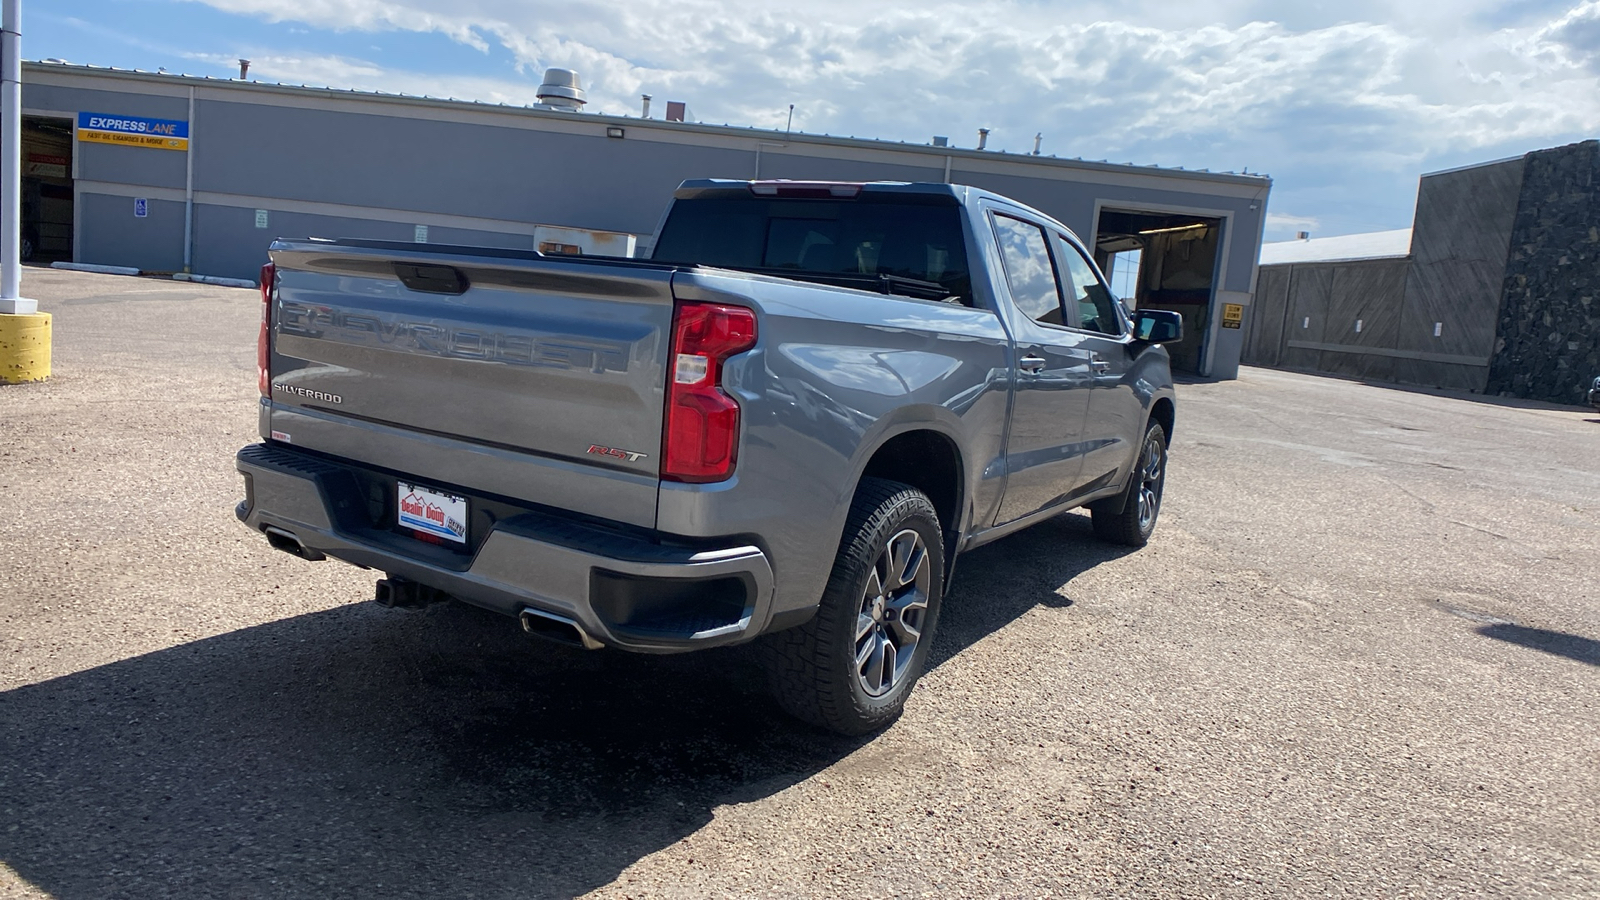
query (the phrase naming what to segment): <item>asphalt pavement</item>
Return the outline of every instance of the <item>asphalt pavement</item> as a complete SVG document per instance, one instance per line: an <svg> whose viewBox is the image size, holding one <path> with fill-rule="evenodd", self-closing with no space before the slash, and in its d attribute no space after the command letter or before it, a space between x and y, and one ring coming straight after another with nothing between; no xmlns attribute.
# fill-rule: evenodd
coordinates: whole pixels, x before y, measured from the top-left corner
<svg viewBox="0 0 1600 900"><path fill-rule="evenodd" d="M963 557L944 610L932 665L898 723L873 738L844 740L797 725L776 710L747 654L735 649L662 659L567 650L527 639L511 620L457 606L405 614L368 603L374 575L334 561L310 564L273 550L235 521L234 451L256 438L254 351L260 297L250 291L28 268L23 289L55 317L55 376L45 384L0 386L0 898L297 897L1197 897L1600 897L1600 416L1586 411L1249 369L1235 382L1182 385L1165 507L1153 543L1136 553L1095 542L1083 514L1068 514Z"/></svg>

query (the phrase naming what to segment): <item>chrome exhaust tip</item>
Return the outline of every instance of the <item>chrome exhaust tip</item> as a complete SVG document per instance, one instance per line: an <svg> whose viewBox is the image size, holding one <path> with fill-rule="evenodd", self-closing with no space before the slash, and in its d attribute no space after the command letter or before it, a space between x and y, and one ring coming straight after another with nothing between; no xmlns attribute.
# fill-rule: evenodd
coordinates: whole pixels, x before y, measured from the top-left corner
<svg viewBox="0 0 1600 900"><path fill-rule="evenodd" d="M602 649L604 645L593 637L575 620L530 607L524 607L519 616L523 630L529 634L569 646L579 647L590 650Z"/></svg>

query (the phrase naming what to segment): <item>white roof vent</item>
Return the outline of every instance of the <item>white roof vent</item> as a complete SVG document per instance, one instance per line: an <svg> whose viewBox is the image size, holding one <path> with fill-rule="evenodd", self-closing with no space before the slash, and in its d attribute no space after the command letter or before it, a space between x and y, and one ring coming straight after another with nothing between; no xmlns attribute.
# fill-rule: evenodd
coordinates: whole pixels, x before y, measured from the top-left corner
<svg viewBox="0 0 1600 900"><path fill-rule="evenodd" d="M581 109L586 103L586 95L577 72L567 68L550 68L545 71L544 81L537 90L537 98L542 104L576 111Z"/></svg>

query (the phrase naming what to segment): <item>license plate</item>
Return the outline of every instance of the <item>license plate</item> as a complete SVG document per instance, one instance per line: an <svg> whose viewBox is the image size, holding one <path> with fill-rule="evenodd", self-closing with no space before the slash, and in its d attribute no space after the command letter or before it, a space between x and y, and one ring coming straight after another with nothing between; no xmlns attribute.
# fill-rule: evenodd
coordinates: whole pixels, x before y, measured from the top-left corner
<svg viewBox="0 0 1600 900"><path fill-rule="evenodd" d="M398 524L422 533L465 545L467 538L468 505L465 498L400 481L397 486L398 500Z"/></svg>

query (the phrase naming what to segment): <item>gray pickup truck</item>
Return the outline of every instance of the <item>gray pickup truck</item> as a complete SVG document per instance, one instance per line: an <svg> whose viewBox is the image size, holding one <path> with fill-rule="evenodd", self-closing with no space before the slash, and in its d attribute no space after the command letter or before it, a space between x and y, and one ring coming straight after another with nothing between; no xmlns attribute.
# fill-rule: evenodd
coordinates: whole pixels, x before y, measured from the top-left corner
<svg viewBox="0 0 1600 900"><path fill-rule="evenodd" d="M677 190L649 260L541 255L535 252L352 240L278 240L262 273L263 312L259 342L260 442L237 453L246 493L236 515L276 547L311 561L329 556L383 572L376 599L398 608L456 599L517 617L528 632L587 647L671 653L758 639L779 702L796 717L845 733L865 733L893 721L922 670L957 554L1074 507L1088 506L1099 537L1137 546L1149 540L1159 509L1176 407L1165 342L1182 339L1176 313L1128 310L1110 294L1080 241L1050 217L993 193L949 184L694 181Z"/></svg>

